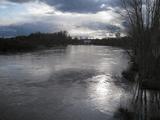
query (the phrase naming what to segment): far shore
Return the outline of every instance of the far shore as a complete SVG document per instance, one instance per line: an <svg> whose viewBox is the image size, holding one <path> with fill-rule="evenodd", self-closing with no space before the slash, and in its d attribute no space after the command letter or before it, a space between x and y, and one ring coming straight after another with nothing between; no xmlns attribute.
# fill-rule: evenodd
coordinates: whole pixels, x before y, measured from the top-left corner
<svg viewBox="0 0 160 120"><path fill-rule="evenodd" d="M128 37L114 38L93 39L83 39L73 38L68 35L65 31L60 31L62 32L52 33L34 33L27 36L20 36L9 38L0 38L0 54L11 54L16 53L31 52L37 50L48 49L57 46L77 45L94 45L107 46L111 46L120 47L125 49L127 48L128 50L131 46L130 40Z"/></svg>

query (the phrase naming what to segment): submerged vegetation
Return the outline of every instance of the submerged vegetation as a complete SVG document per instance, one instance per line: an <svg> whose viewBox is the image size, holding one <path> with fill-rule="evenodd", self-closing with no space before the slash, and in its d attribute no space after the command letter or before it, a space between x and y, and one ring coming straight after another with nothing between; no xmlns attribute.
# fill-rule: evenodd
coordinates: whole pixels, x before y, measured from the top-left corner
<svg viewBox="0 0 160 120"><path fill-rule="evenodd" d="M135 120L159 120L160 118L159 114L160 112L160 79L160 25L160 0L121 0L123 4L123 8L125 9L129 25L128 31L128 35L132 40L132 51L133 53L131 57L132 59L132 64L131 68L127 71L123 73L125 77L131 79L135 79L136 84L134 89L133 90L133 103L131 107L129 105L129 109L132 109L136 115Z"/></svg>
<svg viewBox="0 0 160 120"><path fill-rule="evenodd" d="M129 21L130 28L129 29L129 35L132 39L133 43L132 49L134 53L133 55L134 61L138 68L138 70L139 76L142 78L139 80L159 81L160 79L159 73L160 69L160 40L159 42L160 36L159 34L160 30L160 0L122 0L123 3L126 10Z"/></svg>

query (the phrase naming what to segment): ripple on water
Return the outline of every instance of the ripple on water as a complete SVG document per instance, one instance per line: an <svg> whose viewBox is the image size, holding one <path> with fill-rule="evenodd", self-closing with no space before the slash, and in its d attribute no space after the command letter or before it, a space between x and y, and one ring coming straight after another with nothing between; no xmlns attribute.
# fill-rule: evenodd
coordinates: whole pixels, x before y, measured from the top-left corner
<svg viewBox="0 0 160 120"><path fill-rule="evenodd" d="M121 82L121 78L120 76L122 71L127 68L128 62L129 61L127 56L122 49L103 46L69 46L65 48L56 48L52 50L46 51L38 51L33 53L17 55L4 56L0 56L0 79L0 88L2 94L0 94L1 99L0 101L0 105L7 105L3 111L8 119L25 120L93 120L108 120L113 119L112 116L115 110L119 105L121 97L125 92L126 82ZM124 88L120 86L125 86Z"/></svg>

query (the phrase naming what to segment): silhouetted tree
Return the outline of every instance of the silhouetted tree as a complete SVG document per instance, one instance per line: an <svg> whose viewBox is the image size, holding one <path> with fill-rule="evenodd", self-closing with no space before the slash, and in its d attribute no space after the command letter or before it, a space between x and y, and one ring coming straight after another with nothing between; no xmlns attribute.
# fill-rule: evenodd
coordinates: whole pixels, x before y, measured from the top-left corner
<svg viewBox="0 0 160 120"><path fill-rule="evenodd" d="M120 32L116 32L115 34L116 38L120 38L121 37L121 33Z"/></svg>
<svg viewBox="0 0 160 120"><path fill-rule="evenodd" d="M129 22L128 34L132 39L133 43L134 43L132 47L134 54L133 59L134 57L134 65L137 65L138 69L139 76L134 97L135 99L135 103L138 103L138 106L136 110L135 110L138 115L136 119L137 120L147 120L154 119L158 120L160 119L158 116L157 118L153 115L159 115L159 108L155 107L159 104L159 98L156 96L159 96L159 93L153 94L153 93L146 90L147 89L153 89L155 90L160 89L160 0L121 0L123 4L124 10L125 8L128 24ZM154 99L156 99L157 100L153 102L153 104L149 103Z"/></svg>
<svg viewBox="0 0 160 120"><path fill-rule="evenodd" d="M129 24L129 29L128 33L134 42L133 48L135 61L138 66L140 74L145 80L145 78L149 78L151 80L155 79L158 80L158 79L154 77L160 76L154 74L160 69L156 67L159 62L160 54L160 45L159 41L160 35L159 36L160 28L160 0L121 0L123 4L124 9L126 10L127 20Z"/></svg>
<svg viewBox="0 0 160 120"><path fill-rule="evenodd" d="M71 38L67 33L66 31L59 31L61 32L51 33L41 33L39 32L30 34L29 36L19 36L12 38L1 38L0 41L0 52L14 52L29 51L33 50L47 47L51 47L59 45L67 45L71 39Z"/></svg>

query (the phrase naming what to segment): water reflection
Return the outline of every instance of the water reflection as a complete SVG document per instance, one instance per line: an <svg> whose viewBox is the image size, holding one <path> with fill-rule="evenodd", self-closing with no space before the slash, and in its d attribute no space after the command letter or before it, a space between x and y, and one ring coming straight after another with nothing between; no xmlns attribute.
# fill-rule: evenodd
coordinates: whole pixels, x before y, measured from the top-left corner
<svg viewBox="0 0 160 120"><path fill-rule="evenodd" d="M69 46L66 48L57 48L49 50L35 52L26 54L5 56L0 56L0 87L1 92L0 97L5 99L0 100L0 105L7 105L7 110L3 111L8 118L8 119L25 120L36 120L34 119L43 120L49 120L53 119L58 120L82 120L80 119L105 120L111 118L112 114L119 105L120 100L120 96L124 93L123 89L115 85L114 83L119 81L112 76L121 76L122 71L127 68L128 62L128 57L124 53L122 49L115 48L102 46ZM21 112L21 115L17 114Z"/></svg>
<svg viewBox="0 0 160 120"><path fill-rule="evenodd" d="M114 85L114 81L112 77L113 76L107 75L99 75L94 77L90 80L95 82L93 83L95 84L90 84L89 91L89 92L92 102L96 108L98 110L104 113L110 113L110 115L113 115L113 113L117 108L119 106L119 102L122 94L123 94L122 89L121 89L118 87Z"/></svg>
<svg viewBox="0 0 160 120"><path fill-rule="evenodd" d="M107 86L107 82L106 84L107 80L107 76L105 75L100 75L98 76L97 76L93 79L96 79L98 82L96 86L96 91L98 95L102 98L106 97L105 93L106 95L108 91Z"/></svg>
<svg viewBox="0 0 160 120"><path fill-rule="evenodd" d="M95 101L97 106L99 110L103 110L102 107L104 105L105 105L107 98L108 100L109 91L110 93L109 89L109 85L107 80L110 79L108 77L104 75L99 75L101 76L95 76L97 77L93 78L99 82L95 85L95 91L92 93L95 97L95 94L98 99Z"/></svg>

